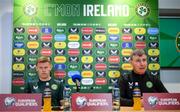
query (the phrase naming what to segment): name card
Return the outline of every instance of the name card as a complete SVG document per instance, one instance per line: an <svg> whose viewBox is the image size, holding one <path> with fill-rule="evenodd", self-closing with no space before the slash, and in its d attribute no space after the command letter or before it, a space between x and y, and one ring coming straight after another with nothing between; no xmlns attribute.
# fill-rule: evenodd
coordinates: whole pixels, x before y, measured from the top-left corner
<svg viewBox="0 0 180 112"><path fill-rule="evenodd" d="M112 111L112 94L110 93L74 93L76 94L72 94L72 111Z"/></svg>
<svg viewBox="0 0 180 112"><path fill-rule="evenodd" d="M4 111L2 112L6 111L10 112L11 111L41 111L42 103L42 95L40 94L0 94L0 111Z"/></svg>
<svg viewBox="0 0 180 112"><path fill-rule="evenodd" d="M180 93L143 93L144 105L144 109L147 110L180 110Z"/></svg>

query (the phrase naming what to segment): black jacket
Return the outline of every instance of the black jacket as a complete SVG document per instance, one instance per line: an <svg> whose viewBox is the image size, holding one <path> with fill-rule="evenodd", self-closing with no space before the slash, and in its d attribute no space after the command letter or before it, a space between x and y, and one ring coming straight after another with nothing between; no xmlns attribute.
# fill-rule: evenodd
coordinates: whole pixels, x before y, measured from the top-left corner
<svg viewBox="0 0 180 112"><path fill-rule="evenodd" d="M146 72L145 74L141 75L135 74L137 73L132 72L131 74L123 75L121 76L120 81L120 89L121 101L121 105L124 106L132 106L133 104L133 94L132 94L134 86L134 83L137 82L139 83L139 87L141 91L141 95L142 97L142 93L165 93L169 92L167 90L157 76L155 76L151 75Z"/></svg>
<svg viewBox="0 0 180 112"><path fill-rule="evenodd" d="M47 82L49 82L51 91L51 100L52 106L55 110L55 108L59 108L60 104L60 100L64 99L63 98L63 83L61 81L57 80L51 78L49 81L45 81L37 80L32 82L31 80L31 82L27 82L25 86L24 92L27 93L42 93L42 96ZM42 106L43 104L43 99L42 101Z"/></svg>

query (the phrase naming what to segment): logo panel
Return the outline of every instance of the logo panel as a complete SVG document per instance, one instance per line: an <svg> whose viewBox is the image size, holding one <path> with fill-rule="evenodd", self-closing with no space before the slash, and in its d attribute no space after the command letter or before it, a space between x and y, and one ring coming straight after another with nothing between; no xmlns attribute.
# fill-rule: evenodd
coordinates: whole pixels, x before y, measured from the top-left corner
<svg viewBox="0 0 180 112"><path fill-rule="evenodd" d="M56 34L54 37L55 41L61 42L59 41L65 41L66 39L66 35L64 34Z"/></svg>
<svg viewBox="0 0 180 112"><path fill-rule="evenodd" d="M108 33L111 34L119 34L120 30L119 32L119 28L108 28Z"/></svg>
<svg viewBox="0 0 180 112"><path fill-rule="evenodd" d="M89 77L93 77L93 75L94 75L92 71L82 71L81 75L82 73L82 77L86 78Z"/></svg>
<svg viewBox="0 0 180 112"><path fill-rule="evenodd" d="M16 63L18 64L13 64L13 70L16 71L21 71L25 70L25 65L20 63Z"/></svg>
<svg viewBox="0 0 180 112"><path fill-rule="evenodd" d="M131 49L122 49L122 51L121 52L123 56L130 56L133 50Z"/></svg>
<svg viewBox="0 0 180 112"><path fill-rule="evenodd" d="M71 49L75 48L79 48L80 47L80 43L78 42L69 42L68 44L68 48L73 48Z"/></svg>
<svg viewBox="0 0 180 112"><path fill-rule="evenodd" d="M68 40L71 41L79 41L80 37L80 36L76 34L72 34L68 36Z"/></svg>
<svg viewBox="0 0 180 112"><path fill-rule="evenodd" d="M84 63L92 63L93 61L93 57L91 56L82 56L81 60L83 64Z"/></svg>
<svg viewBox="0 0 180 112"><path fill-rule="evenodd" d="M96 78L95 80L95 84L98 85L106 85L107 83L107 82L106 78Z"/></svg>
<svg viewBox="0 0 180 112"><path fill-rule="evenodd" d="M78 56L80 53L79 49L69 49L68 52L69 55L72 56Z"/></svg>
<svg viewBox="0 0 180 112"><path fill-rule="evenodd" d="M95 40L98 42L102 42L106 41L106 35L98 34L96 35L95 36Z"/></svg>
<svg viewBox="0 0 180 112"><path fill-rule="evenodd" d="M135 28L134 30L135 34L140 35L142 35L146 33L146 29L144 28Z"/></svg>
<svg viewBox="0 0 180 112"><path fill-rule="evenodd" d="M93 42L82 42L82 48L85 49L91 49L93 46Z"/></svg>
<svg viewBox="0 0 180 112"><path fill-rule="evenodd" d="M66 61L66 57L64 56L58 56L54 57L54 62L57 63L65 63Z"/></svg>
<svg viewBox="0 0 180 112"><path fill-rule="evenodd" d="M54 47L58 49L58 48L62 49L66 47L66 43L64 42L55 42L54 45Z"/></svg>
<svg viewBox="0 0 180 112"><path fill-rule="evenodd" d="M119 78L120 76L120 72L118 71L109 71L108 76L111 78Z"/></svg>
<svg viewBox="0 0 180 112"><path fill-rule="evenodd" d="M16 56L24 56L25 54L25 49L14 49L13 51L13 55Z"/></svg>
<svg viewBox="0 0 180 112"><path fill-rule="evenodd" d="M51 56L52 54L52 50L51 49L47 49L43 48L45 49L41 49L41 53L40 51L41 55L46 56Z"/></svg>
<svg viewBox="0 0 180 112"><path fill-rule="evenodd" d="M107 65L105 64L99 64L99 63L95 65L95 70L101 71L105 71L107 69Z"/></svg>
<svg viewBox="0 0 180 112"><path fill-rule="evenodd" d="M84 27L86 28L82 28L81 31L83 34L92 34L93 32L93 28L89 27Z"/></svg>
<svg viewBox="0 0 180 112"><path fill-rule="evenodd" d="M122 65L122 69L125 70L132 70L133 68L133 66L129 63L123 63Z"/></svg>
<svg viewBox="0 0 180 112"><path fill-rule="evenodd" d="M31 49L32 48L33 49L37 49L39 47L39 43L36 41L31 41L27 43L27 47Z"/></svg>

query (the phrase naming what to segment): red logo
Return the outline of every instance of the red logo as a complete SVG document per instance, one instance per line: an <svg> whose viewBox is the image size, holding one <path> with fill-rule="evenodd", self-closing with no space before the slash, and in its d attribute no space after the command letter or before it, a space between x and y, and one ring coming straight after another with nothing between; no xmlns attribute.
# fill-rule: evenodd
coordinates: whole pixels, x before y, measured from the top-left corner
<svg viewBox="0 0 180 112"><path fill-rule="evenodd" d="M144 42L136 42L135 47L139 49L144 49L146 47L146 43Z"/></svg>
<svg viewBox="0 0 180 112"><path fill-rule="evenodd" d="M51 56L52 54L52 50L50 49L42 49L41 51L41 55L46 56Z"/></svg>
<svg viewBox="0 0 180 112"><path fill-rule="evenodd" d="M52 39L52 35L43 35L41 38L42 41L51 41Z"/></svg>
<svg viewBox="0 0 180 112"><path fill-rule="evenodd" d="M101 71L106 70L107 66L106 64L96 64L95 67L96 70L103 70Z"/></svg>
<svg viewBox="0 0 180 112"><path fill-rule="evenodd" d="M106 78L96 78L95 83L97 85L103 85L107 84L107 82Z"/></svg>
<svg viewBox="0 0 180 112"><path fill-rule="evenodd" d="M111 63L119 63L120 61L120 57L118 56L109 56L108 60L110 64Z"/></svg>
<svg viewBox="0 0 180 112"><path fill-rule="evenodd" d="M64 71L55 71L54 76L57 78L64 78L66 74L66 72Z"/></svg>
<svg viewBox="0 0 180 112"><path fill-rule="evenodd" d="M13 85L18 86L22 86L26 83L25 82L23 78L16 78L12 80Z"/></svg>
<svg viewBox="0 0 180 112"><path fill-rule="evenodd" d="M91 49L93 47L93 43L91 42L82 42L82 48L85 49Z"/></svg>
<svg viewBox="0 0 180 112"><path fill-rule="evenodd" d="M81 31L83 34L92 34L93 32L93 28L87 27L86 28L82 28Z"/></svg>
<svg viewBox="0 0 180 112"><path fill-rule="evenodd" d="M123 41L131 41L133 39L132 35L123 35L122 38Z"/></svg>
<svg viewBox="0 0 180 112"><path fill-rule="evenodd" d="M28 29L28 34L37 34L39 31L40 30L36 27L31 27L29 28Z"/></svg>
<svg viewBox="0 0 180 112"><path fill-rule="evenodd" d="M78 56L80 53L79 49L69 49L68 52L69 55L72 56Z"/></svg>

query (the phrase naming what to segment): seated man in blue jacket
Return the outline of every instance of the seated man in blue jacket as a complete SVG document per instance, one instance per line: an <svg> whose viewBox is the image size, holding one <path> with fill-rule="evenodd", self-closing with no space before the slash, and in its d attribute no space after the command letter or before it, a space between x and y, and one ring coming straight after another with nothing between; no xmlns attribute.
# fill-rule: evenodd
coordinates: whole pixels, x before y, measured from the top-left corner
<svg viewBox="0 0 180 112"><path fill-rule="evenodd" d="M141 90L141 95L142 97L142 93L164 93L168 92L167 90L157 76L155 76L148 74L147 69L147 56L144 51L145 50L139 49L137 49L133 51L131 55L131 61L130 61L133 67L133 69L131 73L130 74L122 75L120 79L120 87L121 101L121 105L124 106L132 106L133 104L133 96L132 91L133 93L134 83L137 82L138 82L140 90ZM142 101L143 103L143 98Z"/></svg>

